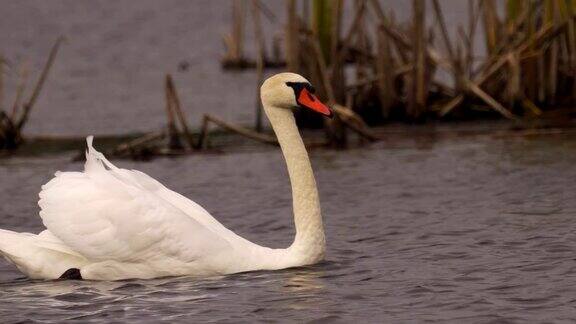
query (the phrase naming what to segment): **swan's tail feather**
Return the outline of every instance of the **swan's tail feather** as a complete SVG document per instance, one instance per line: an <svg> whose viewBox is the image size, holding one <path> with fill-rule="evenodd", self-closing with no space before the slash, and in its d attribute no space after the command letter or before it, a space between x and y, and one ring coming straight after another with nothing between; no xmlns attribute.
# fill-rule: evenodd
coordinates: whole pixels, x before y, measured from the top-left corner
<svg viewBox="0 0 576 324"><path fill-rule="evenodd" d="M118 168L109 161L106 158L102 153L98 151L94 148L93 143L94 136L91 135L86 138L87 143L86 160L85 170L88 171L96 168L101 169L102 167L106 167L111 170L118 170Z"/></svg>
<svg viewBox="0 0 576 324"><path fill-rule="evenodd" d="M40 279L57 279L66 270L72 268L78 268L87 262L84 258L66 246L59 240L49 232L45 231L39 235L28 233L21 233L0 229L0 256L2 256L9 262L13 264L22 272L31 278Z"/></svg>
<svg viewBox="0 0 576 324"><path fill-rule="evenodd" d="M86 157L85 172L90 173L97 170L106 170L110 172L110 174L126 184L129 184L133 186L138 188L143 189L142 184L131 176L131 173L117 167L113 164L100 152L96 150L93 146L93 142L94 136L88 136L86 140L87 140L87 146Z"/></svg>
<svg viewBox="0 0 576 324"><path fill-rule="evenodd" d="M15 265L21 270L19 264L20 254L23 249L20 248L24 245L27 245L30 238L35 235L28 233L19 233L7 230L0 229L0 253L6 260Z"/></svg>

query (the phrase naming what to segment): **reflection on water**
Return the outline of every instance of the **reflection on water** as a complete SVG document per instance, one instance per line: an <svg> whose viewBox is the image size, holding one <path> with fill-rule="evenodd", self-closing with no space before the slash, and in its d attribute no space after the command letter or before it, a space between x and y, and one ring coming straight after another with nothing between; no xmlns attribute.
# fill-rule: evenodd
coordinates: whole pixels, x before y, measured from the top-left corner
<svg viewBox="0 0 576 324"><path fill-rule="evenodd" d="M155 323L160 320L229 323L262 321L377 322L435 321L442 322L525 322L570 321L575 319L576 265L574 261L576 217L576 136L499 139L487 137L425 141L425 146L413 138L394 142L393 148L385 143L344 151L316 150L311 152L320 190L327 233L328 252L326 261L315 266L271 272L254 272L207 279L171 278L145 281L105 282L38 282L20 278L20 274L4 261L0 261L0 316L5 323L29 319L54 322L71 319L87 322L133 321ZM289 246L293 233L291 215L290 190L282 156L276 148L263 148L257 151L215 155L198 155L175 159L159 159L149 163L118 161L123 167L140 169L203 205L227 226L252 241L275 247ZM68 162L68 157L46 157L37 159L11 159L0 162L0 227L25 231L38 231L41 227L37 212L36 199L39 188L56 169L79 170L82 164Z"/></svg>
<svg viewBox="0 0 576 324"><path fill-rule="evenodd" d="M325 273L325 272L321 270L310 269L298 271L296 270L289 270L289 276L287 277L283 286L287 293L295 294L303 294L310 293L321 294L324 287L321 280Z"/></svg>

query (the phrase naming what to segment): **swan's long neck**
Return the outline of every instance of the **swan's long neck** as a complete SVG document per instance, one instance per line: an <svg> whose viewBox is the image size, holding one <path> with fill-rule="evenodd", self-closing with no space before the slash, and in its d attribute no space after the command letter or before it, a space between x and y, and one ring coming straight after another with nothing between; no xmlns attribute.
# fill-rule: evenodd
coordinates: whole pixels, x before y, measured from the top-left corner
<svg viewBox="0 0 576 324"><path fill-rule="evenodd" d="M318 193L312 167L305 147L297 127L293 114L291 110L273 107L265 104L264 109L269 119L280 144L287 166L292 189L294 218L296 230L295 240L288 250L290 255L301 260L303 264L313 263L322 259L325 251L325 239Z"/></svg>

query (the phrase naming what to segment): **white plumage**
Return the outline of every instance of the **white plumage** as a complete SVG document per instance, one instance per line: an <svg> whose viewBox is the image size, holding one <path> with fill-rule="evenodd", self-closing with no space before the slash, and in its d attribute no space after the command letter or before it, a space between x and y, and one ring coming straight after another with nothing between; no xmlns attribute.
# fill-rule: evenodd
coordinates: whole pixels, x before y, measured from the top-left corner
<svg viewBox="0 0 576 324"><path fill-rule="evenodd" d="M41 188L39 204L41 209L40 216L47 229L38 235L0 230L0 253L31 278L56 279L69 269L79 269L82 278L96 280L116 280L132 278L150 278L181 275L206 276L265 269L277 269L313 263L323 258L324 250L324 237L317 192L308 157L297 131L291 111L276 107L266 100L265 95L275 91L286 97L274 100L285 100L294 106L294 98L276 88L288 81L308 82L299 76L285 73L269 79L262 88L263 103L277 134L287 161L293 189L297 236L293 245L286 249L268 249L245 240L223 226L198 204L169 189L142 172L117 168L92 146L92 136L87 139L88 148L84 172L58 172L52 180Z"/></svg>

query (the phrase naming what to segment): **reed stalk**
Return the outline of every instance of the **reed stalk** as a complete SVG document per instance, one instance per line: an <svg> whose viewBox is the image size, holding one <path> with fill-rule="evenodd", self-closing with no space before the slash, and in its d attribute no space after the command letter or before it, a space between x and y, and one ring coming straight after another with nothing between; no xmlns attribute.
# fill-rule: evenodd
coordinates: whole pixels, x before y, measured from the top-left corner
<svg viewBox="0 0 576 324"><path fill-rule="evenodd" d="M24 126L28 120L31 111L38 98L45 83L48 77L51 67L52 67L60 46L64 39L63 37L59 37L54 44L51 49L47 60L41 73L39 78L36 83L33 89L31 96L23 106L23 110L22 114L20 118L16 123L16 127L20 133L21 133Z"/></svg>
<svg viewBox="0 0 576 324"><path fill-rule="evenodd" d="M523 7L528 4L528 1L524 0L507 0L506 6L506 10L507 28L510 30L518 19L520 15L523 10Z"/></svg>
<svg viewBox="0 0 576 324"><path fill-rule="evenodd" d="M10 114L5 110L4 101L5 95L3 86L5 74L4 69L6 64L6 60L0 56L0 150L15 150L23 141L23 129L35 104L48 77L50 70L53 65L60 46L63 41L62 36L56 40L51 49L46 62L33 88L29 98L22 105L21 103L25 88L28 73L25 65L23 65L19 72L19 79L17 84L15 97Z"/></svg>
<svg viewBox="0 0 576 324"><path fill-rule="evenodd" d="M193 138L192 133L188 124L186 117L182 108L178 94L172 77L169 74L166 79L167 83L167 89L169 94L169 98L172 102L170 106L173 110L174 114L177 118L183 133L188 144L190 149L194 148L195 144Z"/></svg>
<svg viewBox="0 0 576 324"><path fill-rule="evenodd" d="M181 149L182 146L178 132L175 122L175 109L173 103L172 91L171 87L173 86L171 77L168 73L165 77L165 103L167 119L168 140L169 144L168 145L170 149Z"/></svg>
<svg viewBox="0 0 576 324"><path fill-rule="evenodd" d="M416 119L420 118L426 108L428 91L427 92L426 71L426 53L425 24L425 15L424 17L425 5L424 0L413 0L413 12L412 41L413 45L412 54L412 63L414 67L411 79L410 79L412 91L408 109L409 116Z"/></svg>
<svg viewBox="0 0 576 324"><path fill-rule="evenodd" d="M13 120L15 119L20 108L22 104L22 100L24 95L24 91L26 88L29 73L26 64L24 64L20 67L19 74L19 81L17 86L16 93L12 106L10 118Z"/></svg>
<svg viewBox="0 0 576 324"><path fill-rule="evenodd" d="M206 148L209 134L209 124L212 123L218 126L231 132L236 133L247 138L267 144L278 145L276 137L271 136L253 131L244 127L232 124L225 121L215 116L205 114L203 120L200 134L197 142L194 148L199 149Z"/></svg>
<svg viewBox="0 0 576 324"><path fill-rule="evenodd" d="M244 57L244 52L243 48L244 42L244 22L245 0L233 0L233 13L232 11L234 25L231 33L232 37L230 41L230 60L242 60Z"/></svg>
<svg viewBox="0 0 576 324"><path fill-rule="evenodd" d="M494 54L497 47L499 41L500 29L500 25L501 23L498 17L496 8L496 4L494 0L482 0L483 18L485 32L486 46L489 54Z"/></svg>
<svg viewBox="0 0 576 324"><path fill-rule="evenodd" d="M300 36L299 18L297 14L297 4L296 0L286 0L287 12L287 16L286 35L285 39L286 43L286 54L287 70L290 71L295 72L299 71L300 67L300 45L299 34Z"/></svg>
<svg viewBox="0 0 576 324"><path fill-rule="evenodd" d="M468 19L466 26L458 26L457 35L451 35L439 0L412 0L412 18L409 24L397 22L392 11L385 11L386 3L378 0L359 0L354 2L350 19L344 19L343 0L316 0L308 1L286 0L285 56L288 70L302 74L317 86L319 96L337 108L337 120L324 126L337 141L346 141L345 129L351 129L349 113L355 114L369 124L375 124L397 118L420 121L424 118L442 118L448 115L458 118L479 115L478 111L472 111L471 106L479 107L484 111L492 111L516 122L523 117L544 117L557 105L576 102L576 82L574 72L576 68L576 0L506 0L504 16L499 17L500 4L495 0L470 0L467 7ZM315 126L320 120L315 116L297 112L298 125ZM474 46L476 37L482 34L486 42L486 55L477 52ZM450 84L440 79L436 73L439 69L449 73L455 81ZM425 22L426 10L430 10L435 18L433 28L429 30ZM344 20L350 21L346 30L342 30ZM261 76L262 70L260 66L256 72ZM256 38L261 37L255 28ZM255 22L260 19L253 14Z"/></svg>
<svg viewBox="0 0 576 324"><path fill-rule="evenodd" d="M378 84L382 114L384 118L388 117L392 108L396 101L395 82L395 76L393 72L395 65L392 55L392 50L390 44L391 41L389 37L383 29L379 27L378 32L378 58L376 62L376 68L378 75Z"/></svg>
<svg viewBox="0 0 576 324"><path fill-rule="evenodd" d="M312 0L312 30L318 40L324 60L329 64L330 62L330 57L332 46L333 29L332 21L333 17L332 16L333 4L336 4L331 0Z"/></svg>

